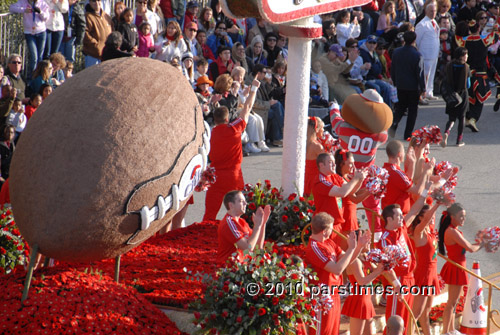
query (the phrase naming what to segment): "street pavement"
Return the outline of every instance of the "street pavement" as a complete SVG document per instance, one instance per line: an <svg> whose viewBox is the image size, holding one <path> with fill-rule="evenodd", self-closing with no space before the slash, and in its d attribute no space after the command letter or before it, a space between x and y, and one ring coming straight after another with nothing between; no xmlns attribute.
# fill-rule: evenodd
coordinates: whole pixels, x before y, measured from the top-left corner
<svg viewBox="0 0 500 335"><path fill-rule="evenodd" d="M444 160L451 162L453 166L459 167L458 180L458 185L455 190L456 200L465 206L467 214L465 226L461 229L468 240L473 241L477 231L484 228L494 226L500 226L500 112L493 112L494 99L490 98L485 104L481 118L477 124L480 133L472 133L470 129L464 128L464 138L465 146L456 148L457 124L453 128L448 141L448 147L443 148L438 145L431 145L430 157L435 157L437 162ZM271 152L254 154L248 157L244 157L242 167L245 182L253 184L260 180L269 179L273 186L279 186L281 182L282 148L271 148ZM426 125L438 125L443 131L447 120L447 116L444 111L445 107L443 100L431 101L429 106L419 106L416 129ZM468 265L471 269L473 261L479 261L483 277L500 271L500 253L489 253L481 249L478 253L467 254ZM201 221L204 213L204 203L205 193L195 193L195 204L190 206L186 218L186 224ZM377 153L376 164L380 166L386 161L385 146L381 146ZM395 138L402 140L406 118L402 118ZM217 218L222 219L225 210L221 209ZM499 294L495 293L494 300L498 301ZM437 221L444 207L438 211ZM442 263L440 258L439 269Z"/></svg>

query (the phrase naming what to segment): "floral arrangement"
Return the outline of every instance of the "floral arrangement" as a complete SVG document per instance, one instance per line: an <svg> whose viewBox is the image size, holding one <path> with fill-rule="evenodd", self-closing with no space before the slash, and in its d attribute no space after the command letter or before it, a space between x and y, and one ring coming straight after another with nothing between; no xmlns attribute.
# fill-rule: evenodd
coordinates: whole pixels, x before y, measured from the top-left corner
<svg viewBox="0 0 500 335"><path fill-rule="evenodd" d="M303 229L310 223L314 209L314 201L300 196L294 193L285 198L282 196L282 190L272 186L269 180L265 180L264 184L258 183L254 186L250 184L246 185L243 192L248 203L246 211L243 217L252 227L252 216L259 206L271 205L271 213L266 228L266 239L289 245L299 245L301 242L301 234Z"/></svg>
<svg viewBox="0 0 500 335"><path fill-rule="evenodd" d="M248 335L252 334L273 335L296 334L297 328L302 328L307 324L312 325L316 314L314 306L319 306L319 299L311 298L308 286L308 281L316 279L314 274L304 267L301 259L286 256L280 256L272 243L267 243L263 249L257 249L252 252L244 251L245 259L243 263L239 263L235 258L231 259L232 265L218 270L215 276L203 275L196 274L190 279L202 281L206 288L203 298L191 305L196 310L194 323L200 327L197 334L235 334Z"/></svg>
<svg viewBox="0 0 500 335"><path fill-rule="evenodd" d="M443 313L447 303L445 302L441 304L436 306L432 307L429 314L430 322L442 322L443 320ZM461 314L464 308L465 300L466 296L464 292L464 295L460 297L455 310L456 314Z"/></svg>
<svg viewBox="0 0 500 335"><path fill-rule="evenodd" d="M22 305L21 298L23 287L24 274L20 273L0 277L0 290L1 294L0 311L2 318L0 325L0 334L74 334L78 333L101 334L159 334L188 335L179 331L176 326L165 314L139 294L135 290L116 283L110 277L104 276L98 272L86 273L72 269L46 268L35 272L28 298Z"/></svg>
<svg viewBox="0 0 500 335"><path fill-rule="evenodd" d="M0 273L3 272L7 274L19 267L23 268L29 255L29 249L27 244L21 235L20 232L16 226L12 212L9 208L2 208L0 211Z"/></svg>

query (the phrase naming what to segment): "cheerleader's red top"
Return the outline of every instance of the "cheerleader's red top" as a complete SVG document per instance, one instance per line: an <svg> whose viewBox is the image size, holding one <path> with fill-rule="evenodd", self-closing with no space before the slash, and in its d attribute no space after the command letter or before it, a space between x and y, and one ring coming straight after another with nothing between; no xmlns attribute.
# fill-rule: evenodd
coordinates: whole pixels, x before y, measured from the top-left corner
<svg viewBox="0 0 500 335"><path fill-rule="evenodd" d="M319 173L315 181L312 191L314 198L316 209L315 214L322 212L325 212L331 215L334 219L334 226L342 225L344 222L342 208L342 198L336 197L331 197L329 193L332 187L335 186L342 187L343 183L342 177L336 174L326 175ZM333 228L337 230L337 227Z"/></svg>
<svg viewBox="0 0 500 335"><path fill-rule="evenodd" d="M353 288L352 294L349 295L343 304L341 314L354 318L365 320L371 319L375 315L375 311L371 300L371 296L369 288L362 288L357 282L354 275L348 275L349 282L350 282ZM356 285L358 290L356 293Z"/></svg>
<svg viewBox="0 0 500 335"><path fill-rule="evenodd" d="M442 268L440 274L446 284L453 285L468 285L468 277L465 271L450 263L446 262ZM448 258L466 268L466 260L465 253L466 251L463 247L456 243L452 245L445 244ZM455 229L462 235L464 234L457 229L449 225L448 229Z"/></svg>
<svg viewBox="0 0 500 335"><path fill-rule="evenodd" d="M349 196L342 198L343 215L344 221L342 225L342 230L345 231L354 231L358 229L359 229L356 212L357 210L357 204L353 202L353 201L349 199Z"/></svg>
<svg viewBox="0 0 500 335"><path fill-rule="evenodd" d="M311 194L314 183L318 177L319 172L315 158L314 160L306 160L305 167L304 189L304 195L307 196Z"/></svg>
<svg viewBox="0 0 500 335"><path fill-rule="evenodd" d="M426 233L426 242L423 246L415 247L416 253L416 269L414 273L415 280L415 284L419 286L434 286L436 295L440 293L440 288L437 270L437 239L435 233L431 231L432 232ZM430 290L427 292L423 292L423 295L432 295Z"/></svg>

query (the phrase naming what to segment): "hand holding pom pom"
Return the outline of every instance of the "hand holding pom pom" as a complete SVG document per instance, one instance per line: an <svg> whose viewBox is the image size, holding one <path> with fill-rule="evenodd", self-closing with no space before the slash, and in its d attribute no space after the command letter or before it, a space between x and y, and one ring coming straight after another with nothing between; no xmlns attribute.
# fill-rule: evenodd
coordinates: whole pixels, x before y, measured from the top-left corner
<svg viewBox="0 0 500 335"><path fill-rule="evenodd" d="M487 252L496 252L500 245L500 229L497 225L496 227L487 228L480 231L476 234L476 242L481 244Z"/></svg>

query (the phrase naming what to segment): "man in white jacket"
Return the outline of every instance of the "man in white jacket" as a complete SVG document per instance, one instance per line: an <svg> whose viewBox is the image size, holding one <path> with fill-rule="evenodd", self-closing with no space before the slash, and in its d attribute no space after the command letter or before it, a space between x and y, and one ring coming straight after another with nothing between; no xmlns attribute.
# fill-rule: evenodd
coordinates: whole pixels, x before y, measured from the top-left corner
<svg viewBox="0 0 500 335"><path fill-rule="evenodd" d="M437 98L433 96L434 83L434 79L439 51L439 27L437 23L434 19L437 12L437 6L436 2L432 2L425 8L425 18L418 23L415 29L417 36L416 42L418 51L422 54L424 61L424 72L426 88L425 97L430 100L436 100Z"/></svg>

